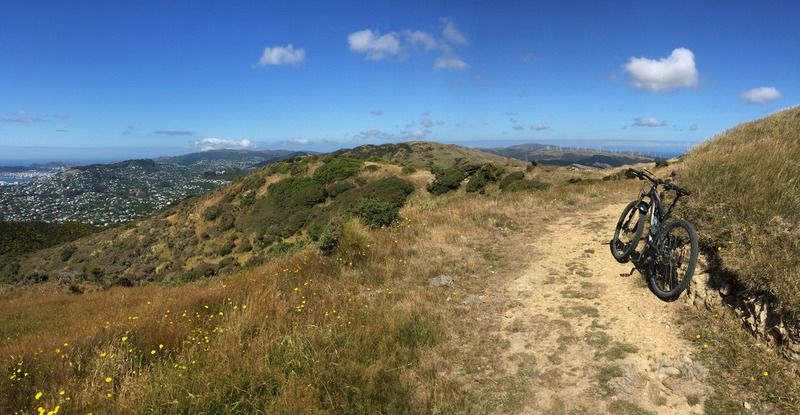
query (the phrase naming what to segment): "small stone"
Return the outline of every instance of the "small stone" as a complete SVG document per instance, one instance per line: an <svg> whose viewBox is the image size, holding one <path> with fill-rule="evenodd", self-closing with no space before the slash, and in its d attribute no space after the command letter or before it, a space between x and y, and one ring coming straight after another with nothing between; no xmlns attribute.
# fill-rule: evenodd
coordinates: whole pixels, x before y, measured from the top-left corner
<svg viewBox="0 0 800 415"><path fill-rule="evenodd" d="M428 287L441 287L446 286L448 287L454 285L454 277L447 275L444 274L428 279Z"/></svg>
<svg viewBox="0 0 800 415"><path fill-rule="evenodd" d="M662 373L673 377L678 376L681 374L680 370L674 367L670 366L662 368Z"/></svg>
<svg viewBox="0 0 800 415"><path fill-rule="evenodd" d="M751 404L749 404L749 403L745 401L743 404L744 409L749 410L753 409L752 408Z"/></svg>

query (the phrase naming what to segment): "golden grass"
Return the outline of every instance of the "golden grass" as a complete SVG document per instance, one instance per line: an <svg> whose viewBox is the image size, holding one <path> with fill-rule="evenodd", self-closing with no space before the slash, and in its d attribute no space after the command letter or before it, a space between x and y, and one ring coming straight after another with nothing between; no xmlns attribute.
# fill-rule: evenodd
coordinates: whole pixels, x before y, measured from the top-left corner
<svg viewBox="0 0 800 415"><path fill-rule="evenodd" d="M476 320L508 307L498 294L477 307L456 306L469 295L488 291L525 269L529 247L547 221L563 212L631 187L629 182L581 186L555 187L548 191L502 194L495 188L486 195L467 195L462 191L439 198L417 191L402 211L403 221L395 227L370 231L356 221L345 223L345 242L333 257L322 256L311 246L234 275L170 288L154 285L73 295L30 289L2 294L0 313L0 413L35 412L40 406L45 412L59 406L61 413L428 413L490 412L498 403L522 402L526 374L505 373L496 359L501 345L495 338L481 334L491 319ZM426 280L444 273L458 278L454 288L429 289ZM496 369L488 375L484 368L488 365Z"/></svg>
<svg viewBox="0 0 800 415"><path fill-rule="evenodd" d="M696 193L687 199L687 215L695 224L706 248L721 260L722 266L736 273L739 280L751 291L773 294L784 307L795 313L800 312L800 162L800 106L759 120L744 124L722 134L694 150L687 157L682 172L681 183Z"/></svg>

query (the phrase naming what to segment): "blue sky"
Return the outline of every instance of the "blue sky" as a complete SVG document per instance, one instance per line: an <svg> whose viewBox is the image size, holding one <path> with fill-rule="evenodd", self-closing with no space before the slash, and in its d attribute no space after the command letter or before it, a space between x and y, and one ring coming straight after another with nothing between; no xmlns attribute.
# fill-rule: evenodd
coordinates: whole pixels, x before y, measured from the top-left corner
<svg viewBox="0 0 800 415"><path fill-rule="evenodd" d="M800 4L792 1L751 2L574 2L483 1L471 2L266 2L139 1L131 2L17 2L0 0L0 150L7 159L39 152L69 153L71 148L93 148L99 153L156 154L220 147L322 149L415 139L482 144L523 142L623 144L642 140L654 146L690 146L734 125L800 103Z"/></svg>

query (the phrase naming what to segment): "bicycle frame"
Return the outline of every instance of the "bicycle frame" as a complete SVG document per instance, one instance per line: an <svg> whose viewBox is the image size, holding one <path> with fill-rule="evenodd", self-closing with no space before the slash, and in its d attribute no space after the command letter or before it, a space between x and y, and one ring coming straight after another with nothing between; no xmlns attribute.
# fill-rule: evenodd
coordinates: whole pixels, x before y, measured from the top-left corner
<svg viewBox="0 0 800 415"><path fill-rule="evenodd" d="M650 247L655 248L655 244L659 229L659 225L669 217L680 196L676 196L668 208L664 211L664 205L658 193L657 184L653 184L648 192L641 190L638 202L638 209L649 218L650 227L646 244L639 256L643 257ZM649 198L649 203L643 199ZM646 213L643 209L644 206L647 210Z"/></svg>

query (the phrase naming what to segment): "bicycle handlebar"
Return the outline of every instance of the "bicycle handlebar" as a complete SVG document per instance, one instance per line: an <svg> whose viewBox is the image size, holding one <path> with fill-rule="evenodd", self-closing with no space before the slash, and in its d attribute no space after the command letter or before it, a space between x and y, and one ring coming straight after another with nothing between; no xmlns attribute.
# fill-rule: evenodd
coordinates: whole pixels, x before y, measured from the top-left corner
<svg viewBox="0 0 800 415"><path fill-rule="evenodd" d="M630 168L629 171L636 175L641 181L646 179L652 182L655 186L662 185L665 190L674 190L680 196L685 196L692 195L690 191L679 186L675 184L666 182L660 179L653 177L652 173L645 169L641 170Z"/></svg>

